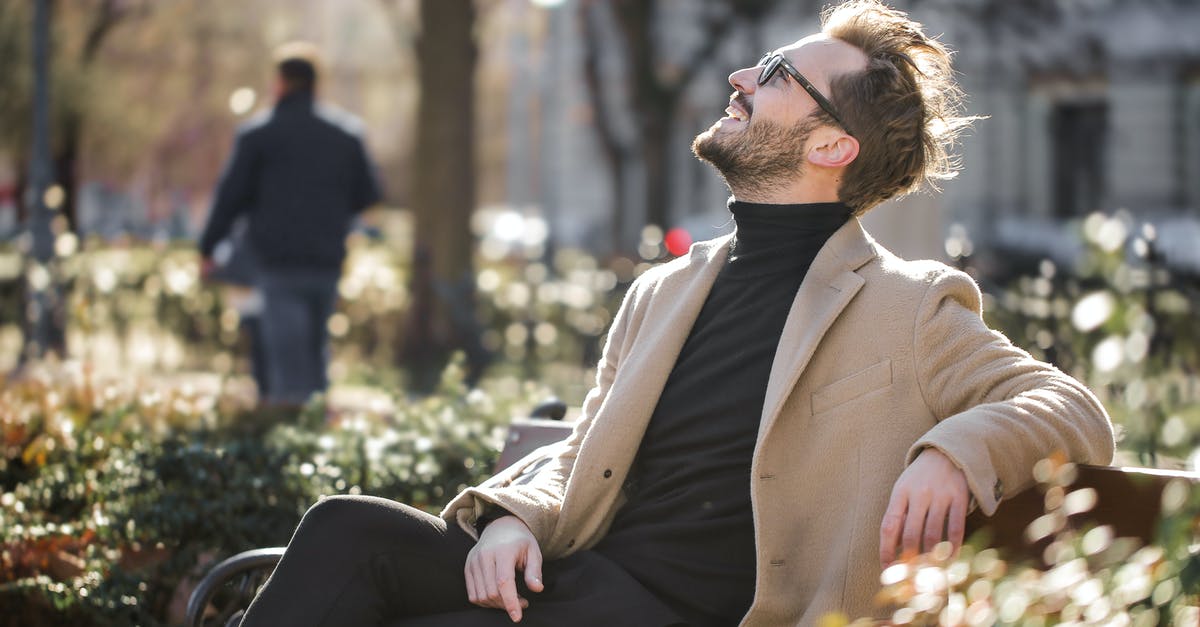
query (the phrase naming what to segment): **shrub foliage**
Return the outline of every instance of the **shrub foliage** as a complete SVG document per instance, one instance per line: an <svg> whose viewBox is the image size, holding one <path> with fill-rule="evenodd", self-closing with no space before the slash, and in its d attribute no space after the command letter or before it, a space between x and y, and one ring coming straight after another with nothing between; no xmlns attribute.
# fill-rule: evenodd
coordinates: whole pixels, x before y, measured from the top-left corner
<svg viewBox="0 0 1200 627"><path fill-rule="evenodd" d="M535 394L531 387L503 400L477 389L468 391L462 384L461 367L455 362L445 371L439 393L419 400L395 399L393 411L380 413L364 410L329 418L319 398L297 415L238 408L218 390L206 393L101 382L82 372L50 367L29 378L8 383L0 396L4 443L0 495L0 605L6 608L0 624L164 625L175 588L204 564L244 549L285 544L304 511L323 494L367 493L392 498L434 511L451 495L489 475L508 421Z"/></svg>

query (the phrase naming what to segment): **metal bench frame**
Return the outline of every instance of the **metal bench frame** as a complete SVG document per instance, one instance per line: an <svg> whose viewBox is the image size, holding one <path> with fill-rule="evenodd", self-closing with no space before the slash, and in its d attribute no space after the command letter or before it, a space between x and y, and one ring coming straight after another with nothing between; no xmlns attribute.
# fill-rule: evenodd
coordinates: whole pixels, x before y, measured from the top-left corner
<svg viewBox="0 0 1200 627"><path fill-rule="evenodd" d="M186 611L186 625L197 627L208 625L220 625L236 627L240 622L241 616L261 587L267 580L284 553L286 547L270 547L241 552L222 561L207 573L190 595Z"/></svg>

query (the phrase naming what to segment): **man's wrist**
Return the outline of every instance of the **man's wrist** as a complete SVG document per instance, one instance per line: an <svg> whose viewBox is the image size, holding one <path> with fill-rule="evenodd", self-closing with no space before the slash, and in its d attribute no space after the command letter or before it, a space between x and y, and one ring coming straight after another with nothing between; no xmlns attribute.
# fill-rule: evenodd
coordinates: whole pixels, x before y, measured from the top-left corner
<svg viewBox="0 0 1200 627"><path fill-rule="evenodd" d="M495 507L487 511L476 519L474 526L477 534L482 535L487 526L499 519L508 516L512 516L512 514L503 508Z"/></svg>

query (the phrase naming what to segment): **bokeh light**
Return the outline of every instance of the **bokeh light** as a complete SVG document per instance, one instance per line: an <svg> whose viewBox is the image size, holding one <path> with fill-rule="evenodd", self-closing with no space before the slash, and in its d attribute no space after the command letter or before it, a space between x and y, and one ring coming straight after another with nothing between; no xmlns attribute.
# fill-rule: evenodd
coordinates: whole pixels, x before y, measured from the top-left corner
<svg viewBox="0 0 1200 627"><path fill-rule="evenodd" d="M670 255L678 257L686 254L693 242L691 235L684 228L673 228L666 233L664 241L667 251Z"/></svg>
<svg viewBox="0 0 1200 627"><path fill-rule="evenodd" d="M229 99L229 107L232 113L238 116L244 115L252 110L256 103L257 99L257 95L254 89L249 87L239 87L232 92Z"/></svg>

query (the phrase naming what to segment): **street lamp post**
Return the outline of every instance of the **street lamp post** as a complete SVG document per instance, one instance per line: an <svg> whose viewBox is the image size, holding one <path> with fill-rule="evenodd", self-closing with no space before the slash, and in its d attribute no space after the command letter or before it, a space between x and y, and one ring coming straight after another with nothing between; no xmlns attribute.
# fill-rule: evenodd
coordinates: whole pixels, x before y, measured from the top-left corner
<svg viewBox="0 0 1200 627"><path fill-rule="evenodd" d="M26 305L26 335L22 361L43 356L48 349L61 348L61 333L54 317L60 308L55 274L52 267L55 251L52 227L55 210L62 200L53 193L54 175L49 136L49 70L50 0L35 0L32 44L33 84L31 155L29 167L29 180L26 190L25 205L28 209L28 232L25 242L29 246L25 271Z"/></svg>

